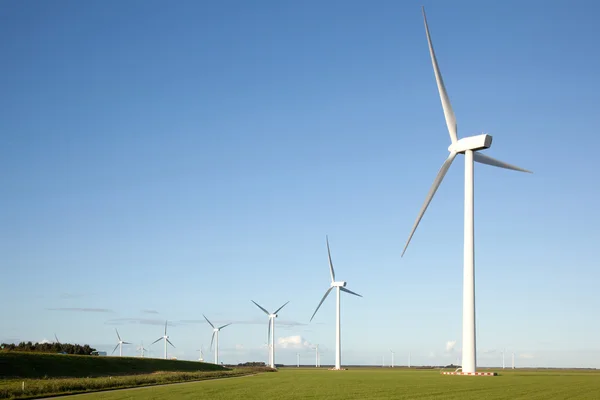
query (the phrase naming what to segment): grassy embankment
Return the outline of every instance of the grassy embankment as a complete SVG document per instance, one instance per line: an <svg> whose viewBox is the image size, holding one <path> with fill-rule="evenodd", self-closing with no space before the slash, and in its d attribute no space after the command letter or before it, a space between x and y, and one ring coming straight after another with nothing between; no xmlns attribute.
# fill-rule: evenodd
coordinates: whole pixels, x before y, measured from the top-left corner
<svg viewBox="0 0 600 400"><path fill-rule="evenodd" d="M126 357L103 357L32 353L0 352L0 399L13 398L26 398L65 393L72 393L139 386L191 381L246 375L265 370L244 368L231 370L217 365L198 362Z"/></svg>

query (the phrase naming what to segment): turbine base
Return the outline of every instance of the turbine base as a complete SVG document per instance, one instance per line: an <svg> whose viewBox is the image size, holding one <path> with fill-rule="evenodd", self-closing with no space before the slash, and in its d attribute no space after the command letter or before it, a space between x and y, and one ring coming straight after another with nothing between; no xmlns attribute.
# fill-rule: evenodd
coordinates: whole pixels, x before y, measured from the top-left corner
<svg viewBox="0 0 600 400"><path fill-rule="evenodd" d="M464 372L460 371L458 372L454 371L456 372L441 372L442 375L450 375L471 376L496 376L499 375L495 372Z"/></svg>

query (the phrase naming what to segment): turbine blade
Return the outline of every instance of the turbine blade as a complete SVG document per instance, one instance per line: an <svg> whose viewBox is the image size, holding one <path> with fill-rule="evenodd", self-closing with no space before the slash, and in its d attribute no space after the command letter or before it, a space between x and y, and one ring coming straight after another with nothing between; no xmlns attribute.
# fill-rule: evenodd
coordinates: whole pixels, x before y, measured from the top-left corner
<svg viewBox="0 0 600 400"><path fill-rule="evenodd" d="M317 307L310 320L311 322L318 310L333 288L333 286L332 285L325 293L325 294Z"/></svg>
<svg viewBox="0 0 600 400"><path fill-rule="evenodd" d="M166 339L169 344L174 348L176 347L171 343L169 339Z"/></svg>
<svg viewBox="0 0 600 400"><path fill-rule="evenodd" d="M163 337L160 337L160 338L151 343L151 345L150 346L154 344L163 339Z"/></svg>
<svg viewBox="0 0 600 400"><path fill-rule="evenodd" d="M432 199L440 185L442 181L453 161L457 153L451 152L450 154L443 164L438 173L426 197L425 201L415 222L412 229L402 253L402 257L403 256L417 228L419 223L423 216Z"/></svg>
<svg viewBox="0 0 600 400"><path fill-rule="evenodd" d="M252 300L251 300L254 304L262 310L265 314L270 315L270 313L264 308Z"/></svg>
<svg viewBox="0 0 600 400"><path fill-rule="evenodd" d="M332 278L332 282L335 282L335 274L330 252L330 248L328 240L328 236L326 236L326 240L328 253L329 262L331 278Z"/></svg>
<svg viewBox="0 0 600 400"><path fill-rule="evenodd" d="M220 330L232 324L233 323L230 323L226 324L218 328Z"/></svg>
<svg viewBox="0 0 600 400"><path fill-rule="evenodd" d="M55 338L55 339L58 345L59 344L60 345L61 344L59 340L58 339L56 334L54 334Z"/></svg>
<svg viewBox="0 0 600 400"><path fill-rule="evenodd" d="M119 346L119 344L117 344L113 350L111 354L111 355L114 354L114 353Z"/></svg>
<svg viewBox="0 0 600 400"><path fill-rule="evenodd" d="M340 287L340 290L347 293L360 297L364 297L363 296L347 289L344 287Z"/></svg>
<svg viewBox="0 0 600 400"><path fill-rule="evenodd" d="M167 322L169 321L165 321L165 331L164 335L167 336Z"/></svg>
<svg viewBox="0 0 600 400"><path fill-rule="evenodd" d="M441 101L446 122L452 143L457 142L457 127L456 118L451 105L438 64L431 39L426 17L425 11L423 6L422 10L431 59Z"/></svg>
<svg viewBox="0 0 600 400"><path fill-rule="evenodd" d="M118 337L119 341L121 341L121 339L117 329L115 328L116 333Z"/></svg>
<svg viewBox="0 0 600 400"><path fill-rule="evenodd" d="M211 352L213 351L213 347L214 337L216 332L214 330L211 338L211 343L210 348Z"/></svg>
<svg viewBox="0 0 600 400"><path fill-rule="evenodd" d="M213 324L210 322L206 316L205 317L203 313L203 316L209 324L213 329L215 328Z"/></svg>
<svg viewBox="0 0 600 400"><path fill-rule="evenodd" d="M478 152L474 152L474 161L484 164L507 169L512 170L529 173L533 172L507 163L506 163L488 156Z"/></svg>
<svg viewBox="0 0 600 400"><path fill-rule="evenodd" d="M284 304L278 309L273 313L276 314L282 309L289 303L289 301Z"/></svg>
<svg viewBox="0 0 600 400"><path fill-rule="evenodd" d="M129 342L122 342L122 344L132 344Z"/></svg>

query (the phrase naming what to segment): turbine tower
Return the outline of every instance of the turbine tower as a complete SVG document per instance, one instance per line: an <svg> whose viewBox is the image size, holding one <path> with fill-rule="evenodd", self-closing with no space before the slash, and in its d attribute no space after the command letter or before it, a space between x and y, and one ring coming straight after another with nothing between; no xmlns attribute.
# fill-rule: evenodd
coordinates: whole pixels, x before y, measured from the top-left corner
<svg viewBox="0 0 600 400"><path fill-rule="evenodd" d="M275 346L274 341L275 333L274 335L275 328L274 319L278 317L277 313L284 307L289 303L289 301L284 304L273 313L268 312L268 311L257 303L252 300L251 301L259 308L269 317L268 330L268 344L270 340L271 345L270 349L269 358L270 367L275 368L274 354L275 352L274 348Z"/></svg>
<svg viewBox="0 0 600 400"><path fill-rule="evenodd" d="M450 135L451 144L448 148L450 153L438 173L427 195L424 203L410 233L402 254L404 254L419 223L457 154L465 154L465 190L464 213L464 255L463 288L463 325L462 348L462 373L472 373L476 371L475 312L474 252L474 178L473 171L474 161L493 166L523 172L531 172L516 166L500 161L478 152L491 146L492 142L492 136L485 134L458 139L456 119L441 75L430 36L425 12L423 7L423 16L430 54L447 127Z"/></svg>
<svg viewBox="0 0 600 400"><path fill-rule="evenodd" d="M213 329L213 332L211 340L211 350L212 348L215 337L216 334L215 353L215 364L217 364L218 366L219 360L219 331L227 326L231 325L231 323L226 324L217 328L209 321L207 317L203 315L203 316L209 324Z"/></svg>
<svg viewBox="0 0 600 400"><path fill-rule="evenodd" d="M167 343L171 345L174 349L176 347L170 342L169 337L167 334L167 322L166 320L165 325L164 335L153 342L151 345L161 340L164 340L164 359L167 359Z"/></svg>
<svg viewBox="0 0 600 400"><path fill-rule="evenodd" d="M336 347L335 370L341 370L341 326L340 303L340 295L341 291L360 297L362 296L345 288L347 282L343 281L335 281L335 274L330 252L328 238L326 235L326 239L328 254L331 279L331 284L317 307L310 320L311 321L331 291L335 288L336 290Z"/></svg>
<svg viewBox="0 0 600 400"><path fill-rule="evenodd" d="M119 355L121 358L122 354L122 345L125 344L131 344L131 343L123 341L120 337L120 336L117 329L115 328L116 333L118 338L118 343L111 354L115 354L114 353L118 347L119 349Z"/></svg>
<svg viewBox="0 0 600 400"><path fill-rule="evenodd" d="M394 368L394 358L395 352L390 349L391 355L391 368Z"/></svg>

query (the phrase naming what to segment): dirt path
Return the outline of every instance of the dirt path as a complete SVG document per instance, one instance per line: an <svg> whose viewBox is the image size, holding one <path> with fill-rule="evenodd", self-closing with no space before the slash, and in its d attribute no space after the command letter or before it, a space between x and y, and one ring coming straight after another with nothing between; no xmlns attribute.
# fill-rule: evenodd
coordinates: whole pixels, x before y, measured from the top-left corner
<svg viewBox="0 0 600 400"><path fill-rule="evenodd" d="M33 400L53 400L58 399L73 398L73 396L82 396L96 394L102 392L141 390L152 388L167 386L178 385L183 385L187 384L207 382L211 381L227 379L236 379L254 376L259 375L256 373L246 375L230 377L224 377L208 379L203 379L191 381L160 384L147 385L134 387L122 388L109 388L86 392L69 394L61 394L53 396L36 398Z"/></svg>

